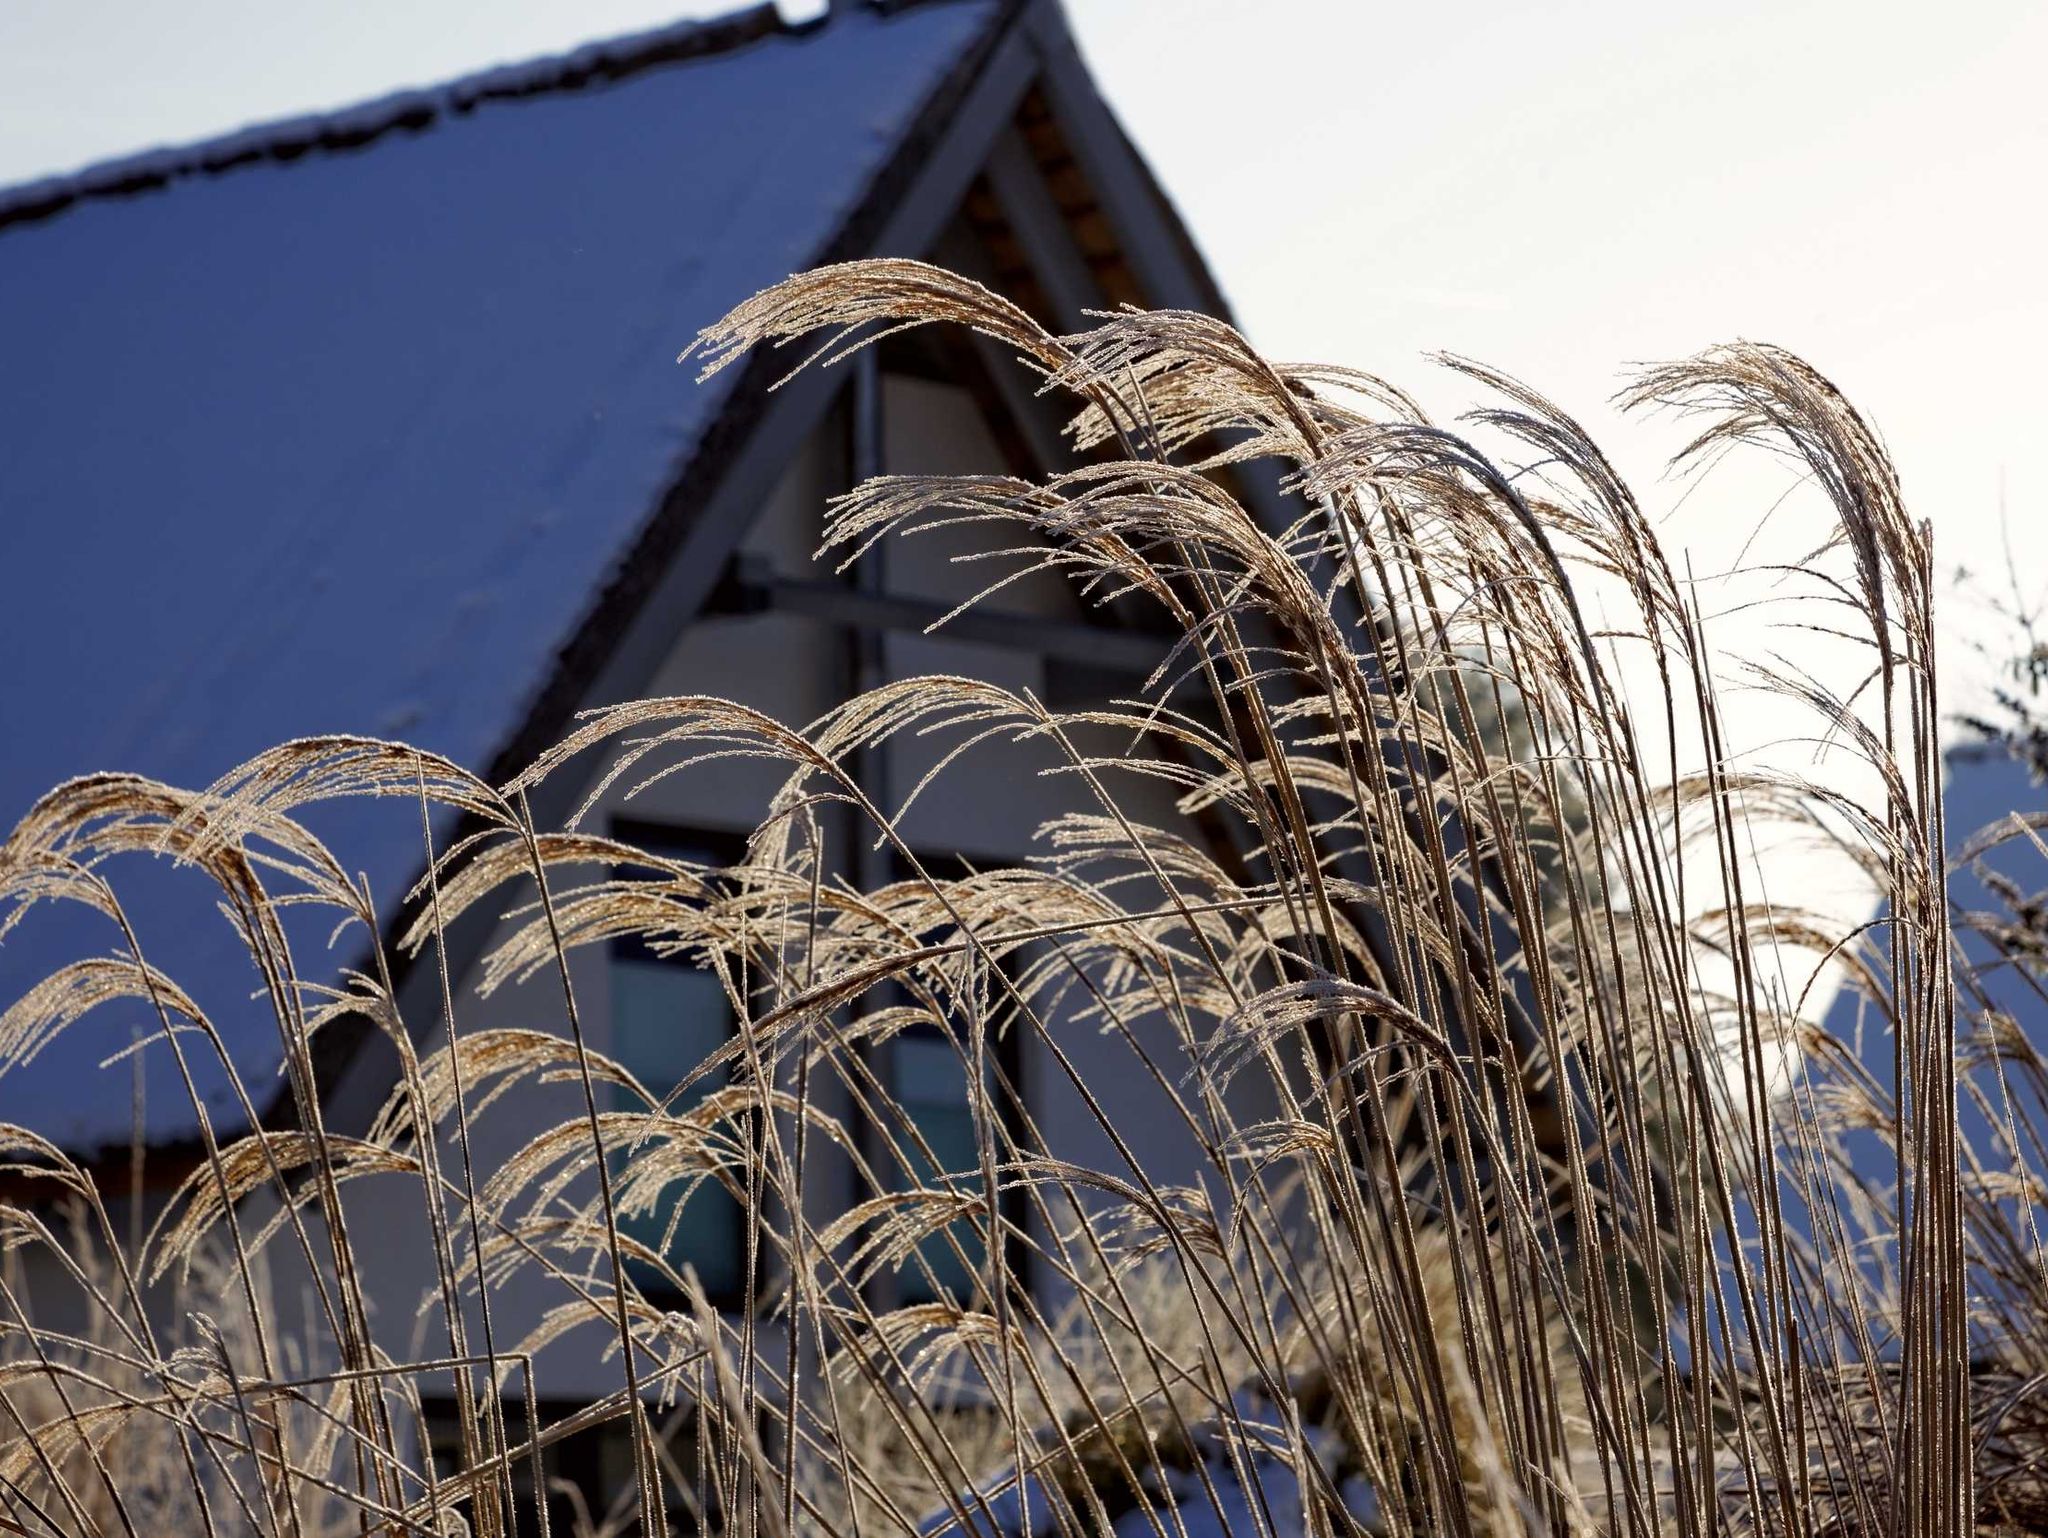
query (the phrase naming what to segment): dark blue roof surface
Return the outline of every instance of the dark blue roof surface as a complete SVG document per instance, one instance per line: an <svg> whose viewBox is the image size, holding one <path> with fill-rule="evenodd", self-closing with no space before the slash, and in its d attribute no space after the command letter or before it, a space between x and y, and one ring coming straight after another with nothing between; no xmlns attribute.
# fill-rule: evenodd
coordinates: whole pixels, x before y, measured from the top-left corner
<svg viewBox="0 0 2048 1538"><path fill-rule="evenodd" d="M737 300L817 258L930 96L991 24L993 0L878 12L851 7L814 32L757 36L701 58L674 58L687 27L389 102L1 194L0 324L0 830L56 781L118 768L197 788L255 751L297 735L338 730L401 737L481 769L504 743L724 397L674 364L680 346ZM131 1026L125 1016L60 1042L28 1069L0 1076L0 1114L84 1148L127 1138L130 1074L92 1067ZM256 1085L277 1057L253 974L222 973L210 994L176 958L166 964L217 1016ZM344 849L389 910L421 859L417 817L363 820ZM10 1002L57 958L47 921L0 945L0 1002ZM161 1140L194 1127L162 1050L151 1066L149 1130ZM155 931L183 958L230 944L189 933L197 903Z"/></svg>

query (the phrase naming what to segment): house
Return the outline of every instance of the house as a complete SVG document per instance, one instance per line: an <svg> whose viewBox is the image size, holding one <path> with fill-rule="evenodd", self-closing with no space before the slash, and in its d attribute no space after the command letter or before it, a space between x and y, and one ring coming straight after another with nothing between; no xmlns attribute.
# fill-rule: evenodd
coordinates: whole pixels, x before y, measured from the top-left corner
<svg viewBox="0 0 2048 1538"><path fill-rule="evenodd" d="M1947 894L1957 939L1956 1034L1963 1047L1959 1064L1966 1083L1958 1106L1962 1135L1988 1159L2005 1142L2002 1097L2016 1091L1997 1084L1980 1046L1995 1014L2009 1018L2027 1042L2048 1040L2048 1004L2039 992L2041 961L2022 940L2008 947L1999 942L2016 929L2038 931L2048 873L2044 873L2038 826L2044 814L2043 791L2025 759L2002 744L1968 738L1948 748L1943 759L1942 811L1949 861ZM1825 1018L1826 1029L1850 1048L1870 1086L1889 1101L1898 1090L1891 1023L1865 987L1852 985L1838 991ZM1873 1131L1856 1129L1842 1136L1853 1171L1874 1192L1890 1194L1897 1182L1897 1161L1889 1140ZM1883 903L1871 916L1857 956L1880 993L1892 987L1889 971L1889 903Z"/></svg>
<svg viewBox="0 0 2048 1538"><path fill-rule="evenodd" d="M791 359L760 356L701 385L674 358L698 329L765 284L815 264L873 254L928 258L980 278L1060 329L1119 302L1222 311L1223 300L1173 210L1092 85L1054 0L928 0L928 4L837 4L819 24L785 26L768 5L0 193L0 642L0 825L66 777L119 768L196 789L262 748L308 733L402 738L500 781L595 705L665 693L721 693L801 724L858 686L932 670L983 677L1069 704L1123 694L1163 655L1163 638L1041 575L933 635L926 628L984 583L961 543L900 541L846 579L810 563L826 499L874 471L1040 472L1065 462L1056 407L983 340L926 329L770 390ZM109 1006L0 1074L3 1112L119 1175L139 1134L157 1190L193 1165L201 1114L222 1138L284 1109L271 1014L238 942L195 875L141 859L121 874L145 951L206 1008L243 1083L278 1100L244 1106L220 1064L193 1050L189 1092L162 1044L119 1056L150 1023ZM593 1041L654 1081L672 1071L679 1033L729 1030L723 997L700 972L617 950L580 956L576 984ZM1033 828L1064 794L1028 761L961 769L904 822L914 848L989 866L1027 858ZM760 772L715 766L632 799L608 792L588 825L716 857L751 826L763 803ZM388 918L425 864L419 807L400 802L310 814ZM389 1046L345 1021L323 1033L319 1088L330 1128L364 1127L397 1072ZM110 947L100 918L38 909L0 944L0 995L10 1001L59 961ZM1075 1093L1025 1050L1011 1068L1068 1157L1095 1157ZM713 1290L735 1286L731 1215L706 1204L681 1237ZM553 1347L540 1376L570 1402L614 1388L617 1363ZM964 1087L919 1068L909 1039L892 1064L939 1137ZM489 1022L559 1030L560 995L544 982L495 999ZM484 1168L554 1109L539 1103L497 1111L476 1152ZM359 963L363 941L294 934L302 974ZM494 926L479 920L452 939L458 1018ZM422 965L399 983L416 1031L439 1029L438 980ZM366 1262L399 1297L430 1273L393 1241ZM905 745L872 766L879 795L914 783L931 748ZM556 826L591 782L559 777L534 801L536 821ZM1167 1137L1134 1101L1134 1138ZM1085 1037L1070 1048L1084 1070L1105 1047ZM546 1301L511 1296L502 1319Z"/></svg>

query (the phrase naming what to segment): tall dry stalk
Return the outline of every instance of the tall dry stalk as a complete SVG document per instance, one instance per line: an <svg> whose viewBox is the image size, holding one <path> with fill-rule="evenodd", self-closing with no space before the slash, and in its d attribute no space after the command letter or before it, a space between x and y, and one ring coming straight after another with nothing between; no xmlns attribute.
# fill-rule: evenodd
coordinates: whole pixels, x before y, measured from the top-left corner
<svg viewBox="0 0 2048 1538"><path fill-rule="evenodd" d="M1013 527L1019 562L1062 570L1091 598L1152 606L1183 639L1138 698L1075 714L966 678L890 682L799 731L709 696L605 708L505 786L397 744L342 738L289 743L200 792L108 774L53 790L0 850L7 923L35 903L81 902L106 920L113 950L69 965L0 1019L0 1068L105 1002L139 1003L173 1055L221 1051L201 1008L143 954L120 908L117 855L166 850L213 877L274 1007L294 1122L206 1147L143 1249L79 1285L92 1328L61 1333L12 1296L0 1326L0 1496L22 1532L138 1532L138 1472L112 1450L146 1422L206 1532L305 1533L309 1499L343 1501L373 1533L507 1532L543 1451L604 1421L628 1427L634 1452L608 1530L661 1529L665 1505L733 1534L1293 1532L1960 1535L1977 1529L1976 1470L2001 1458L2000 1520L2026 1519L2044 1282L2030 1181L2044 1078L2023 1041L2033 1117L2002 1100L1993 1146L1965 1148L1939 788L1930 547L1874 434L1820 374L1786 353L1745 343L1643 374L1628 398L1695 417L1694 460L1746 443L1787 455L1827 494L1848 564L1826 622L1869 652L1871 685L1848 703L1782 675L1884 787L1867 807L1732 762L1705 619L1632 492L1575 421L1513 379L1459 363L1492 400L1472 426L1537 468L1513 471L1370 375L1272 363L1206 316L1125 311L1063 338L969 281L895 260L834 267L778 284L705 331L693 351L711 373L751 348L829 332L826 356L925 321L974 326L1075 401L1076 468L1039 485L997 476L879 478L832 506L826 548L850 560L875 540L964 521ZM872 749L912 733L1054 753L1072 796L1031 869L953 875L922 867L858 772ZM1890 918L1851 949L1891 1047L1887 1070L1799 1019L1769 980L1784 953L1837 940L1754 888L1760 824L1810 826L1857 854L1882 885ZM721 979L743 1026L671 1096L584 1045L569 955L625 937L699 961ZM605 756L597 795L739 755L783 777L771 810L736 864L707 869L528 815L530 793ZM627 1224L681 1182L716 1182L748 1209L755 1312L720 1313L688 1273L667 1278L689 1308L657 1308L631 1279L666 1264ZM390 927L304 822L327 801L375 796L467 819ZM906 1189L889 1172L938 1166L869 1060L878 1041L932 1025L965 1057L978 1167ZM409 1181L437 1276L411 1357L381 1348L372 1317L415 1301L365 1296L355 1197ZM299 969L283 916L316 906L444 973L438 1018L404 1019L382 955L334 988ZM247 1345L203 1363L170 1345L144 1292L209 1244L251 1304ZM479 904L520 918L483 966L483 991L548 972L561 982L557 1032L494 1027L446 975L441 936ZM344 1013L369 1017L403 1065L373 1127L325 1128L310 1040ZM1117 1087L1082 1075L1067 1047L1101 1031L1185 1129L1189 1170L1149 1169L1120 1127ZM994 1046L1028 1040L1092 1116L1109 1156L1085 1165L1050 1144ZM471 1158L472 1128L511 1085L568 1084L575 1111L492 1168ZM533 1358L572 1330L615 1353L617 1392L547 1422ZM1264 527L1229 489L1253 462L1282 469L1298 520ZM288 1324L258 1308L258 1268L281 1251L309 1300ZM452 1391L461 1440L441 1469L421 1456L420 1402ZM14 1132L19 1164L103 1213L88 1175ZM1144 826L1120 794L1132 775L1173 788L1189 826ZM939 1300L883 1309L866 1281L900 1265L925 1270ZM518 1278L555 1299L513 1339L487 1305ZM858 844L881 840L909 874L873 891L850 884ZM6 1245L70 1253L65 1240L11 1206ZM856 1173L853 1204L819 1194L826 1152ZM1846 1150L1869 1135L1893 1152L1875 1181ZM2006 1400L1988 1408L1971 1366L1989 1359ZM963 1296L930 1272L942 1255L974 1277ZM657 1422L690 1423L687 1457Z"/></svg>

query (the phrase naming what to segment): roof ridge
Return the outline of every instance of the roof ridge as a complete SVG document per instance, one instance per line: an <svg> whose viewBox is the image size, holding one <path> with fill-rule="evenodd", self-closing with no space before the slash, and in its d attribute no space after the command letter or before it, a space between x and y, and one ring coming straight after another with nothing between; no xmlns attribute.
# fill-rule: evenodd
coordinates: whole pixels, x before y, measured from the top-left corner
<svg viewBox="0 0 2048 1538"><path fill-rule="evenodd" d="M256 123L193 142L144 150L0 189L0 228L44 221L81 202L130 196L187 179L218 176L252 164L293 162L308 155L348 152L398 132L419 133L448 116L465 116L484 103L575 91L624 80L656 68L726 53L766 38L807 36L829 30L833 10L813 21L785 22L772 0L758 0L740 9L585 43L563 52L484 68L436 85L405 88L347 106Z"/></svg>

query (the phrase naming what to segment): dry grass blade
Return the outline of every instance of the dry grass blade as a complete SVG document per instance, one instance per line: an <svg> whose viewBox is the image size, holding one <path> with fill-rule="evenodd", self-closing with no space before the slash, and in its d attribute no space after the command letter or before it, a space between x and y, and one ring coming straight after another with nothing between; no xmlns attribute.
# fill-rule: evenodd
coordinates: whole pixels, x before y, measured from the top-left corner
<svg viewBox="0 0 2048 1538"><path fill-rule="evenodd" d="M600 709L499 789L413 749L352 737L286 743L196 793L112 774L60 786L0 846L0 935L52 901L90 907L114 949L72 960L0 1015L0 1077L100 1009L145 1008L152 1053L233 1055L167 960L144 955L121 902L128 856L169 852L213 878L279 1036L285 1119L223 1145L201 1107L202 1149L144 1245L125 1241L91 1174L32 1133L0 1127L0 1495L18 1532L536 1532L562 1449L616 1427L610 1489L578 1508L585 1529L827 1535L1579 1534L1962 1538L1986 1520L2048 1532L2048 1265L2037 1222L2048 1171L2048 1068L1998 989L2018 975L2046 999L2041 911L2010 878L1957 931L1943 864L1930 534L1908 517L1882 443L1816 370L1779 350L1738 344L1642 375L1628 398L1699 416L1692 457L1745 445L1792 457L1829 504L1804 576L1870 658L1872 688L1836 692L1780 663L1744 676L1797 705L1882 788L1872 805L1734 761L1708 618L1635 495L1576 421L1518 380L1453 359L1487 401L1458 436L1373 375L1272 362L1207 316L1123 311L1061 338L978 285L924 264L886 260L807 272L743 304L691 346L705 373L821 333L827 363L908 325L960 324L997 340L1070 404L1078 467L1052 477L881 477L832 503L823 548L855 562L885 539L970 531L1025 574L1065 576L1084 602L1147 609L1171 640L1134 696L1070 709L969 677L894 679L798 728L709 695ZM698 972L738 1027L654 1084L585 1039L581 982L604 955ZM1030 866L939 869L904 831L971 759L1011 754L1059 792ZM736 765L764 780L760 826L731 860L691 859L582 826L600 811ZM408 801L431 847L400 913L382 914L306 823L332 800ZM1758 845L1794 828L1828 841L1882 884L1887 920L1848 935L1759 887ZM330 1127L309 1035L365 1015L398 1080L364 1126ZM337 989L298 960L292 914L310 905L391 944ZM717 1200L740 1216L736 1282L721 1298L678 1247L683 1217ZM1840 961L1872 1003L1877 1052L1798 1015L1821 965ZM1300 515L1272 528L1235 494L1247 461L1274 461ZM941 1126L884 1069L899 1051L962 1087ZM618 1377L593 1403L564 1411L547 1386L571 1351ZM528 797L561 780L578 800L565 828L533 827ZM2043 839L2023 820L1968 846L1973 869ZM373 1254L401 1243L425 1293L391 1298ZM910 744L927 767L884 798L871 766ZM483 923L492 936L470 976L452 976L450 935ZM71 1200L70 1231L28 1202Z"/></svg>

